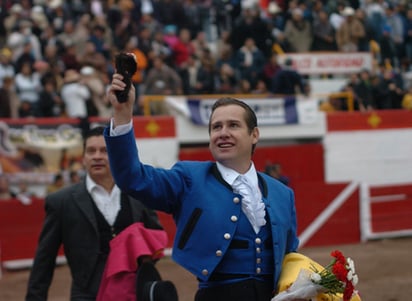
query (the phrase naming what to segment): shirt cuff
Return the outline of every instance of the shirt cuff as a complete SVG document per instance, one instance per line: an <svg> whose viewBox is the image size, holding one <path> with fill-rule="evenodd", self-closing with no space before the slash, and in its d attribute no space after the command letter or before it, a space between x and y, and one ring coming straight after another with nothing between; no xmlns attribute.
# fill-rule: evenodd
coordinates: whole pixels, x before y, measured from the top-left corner
<svg viewBox="0 0 412 301"><path fill-rule="evenodd" d="M127 124L120 125L114 128L113 118L111 118L110 125L110 136L118 136L123 135L127 133L132 130L133 125L132 120Z"/></svg>

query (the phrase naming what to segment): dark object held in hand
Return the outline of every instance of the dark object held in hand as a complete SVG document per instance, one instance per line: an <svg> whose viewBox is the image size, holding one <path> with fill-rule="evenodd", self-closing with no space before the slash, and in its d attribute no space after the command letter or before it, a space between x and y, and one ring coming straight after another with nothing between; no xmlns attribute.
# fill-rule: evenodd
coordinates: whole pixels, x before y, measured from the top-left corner
<svg viewBox="0 0 412 301"><path fill-rule="evenodd" d="M118 102L126 102L128 98L128 94L130 89L131 83L131 79L137 69L137 63L134 56L130 54L124 53L120 53L115 56L115 62L116 72L123 76L123 80L126 85L125 89L122 91L117 91L116 94Z"/></svg>

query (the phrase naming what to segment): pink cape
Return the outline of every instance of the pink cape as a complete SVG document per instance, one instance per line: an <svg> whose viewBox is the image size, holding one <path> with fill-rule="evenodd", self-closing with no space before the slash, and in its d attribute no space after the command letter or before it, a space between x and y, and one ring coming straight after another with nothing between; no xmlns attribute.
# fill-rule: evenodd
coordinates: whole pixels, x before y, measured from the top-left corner
<svg viewBox="0 0 412 301"><path fill-rule="evenodd" d="M101 282L96 301L136 301L136 280L137 258L143 255L149 255L154 259L158 259L164 256L163 250L167 245L168 240L167 233L163 230L158 230L145 228L143 223L134 223L121 232L121 233L110 241L110 251Z"/></svg>

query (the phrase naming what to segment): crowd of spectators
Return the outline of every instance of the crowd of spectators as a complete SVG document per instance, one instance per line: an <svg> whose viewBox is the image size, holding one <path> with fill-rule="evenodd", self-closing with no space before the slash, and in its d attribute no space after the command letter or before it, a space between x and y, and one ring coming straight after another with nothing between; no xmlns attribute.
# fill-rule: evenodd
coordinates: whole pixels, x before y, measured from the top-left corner
<svg viewBox="0 0 412 301"><path fill-rule="evenodd" d="M407 1L397 0L213 0L120 0L98 1L32 0L12 1L1 1L0 24L0 117L44 117L63 116L83 118L90 116L110 117L111 111L104 92L114 71L114 54L123 51L134 53L138 60L138 70L133 78L137 96L141 100L143 95L159 95L281 93L284 85L279 84L279 71L291 67L278 64L278 54L293 52L328 51L352 52L357 51L371 51L374 56L376 68L351 75L344 89L354 92L358 110L406 108L411 109L411 92L408 77L412 60L412 7ZM297 93L305 93L305 77L301 78ZM137 102L135 114L142 114L141 102ZM333 109L343 109L334 104Z"/></svg>

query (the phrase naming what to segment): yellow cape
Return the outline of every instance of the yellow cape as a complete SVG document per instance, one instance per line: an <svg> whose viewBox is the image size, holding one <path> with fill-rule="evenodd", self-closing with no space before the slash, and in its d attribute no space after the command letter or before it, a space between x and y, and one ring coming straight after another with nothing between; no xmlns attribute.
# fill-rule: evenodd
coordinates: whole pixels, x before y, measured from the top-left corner
<svg viewBox="0 0 412 301"><path fill-rule="evenodd" d="M306 256L302 254L296 253L288 253L284 258L280 279L278 283L278 291L281 292L289 288L297 277L301 269L305 269L312 270L314 266L314 268L321 271L324 267ZM338 294L334 299L334 296L323 293L319 293L316 298L316 301L336 301L342 299L342 294ZM351 301L361 301L360 295L356 294L351 298Z"/></svg>

